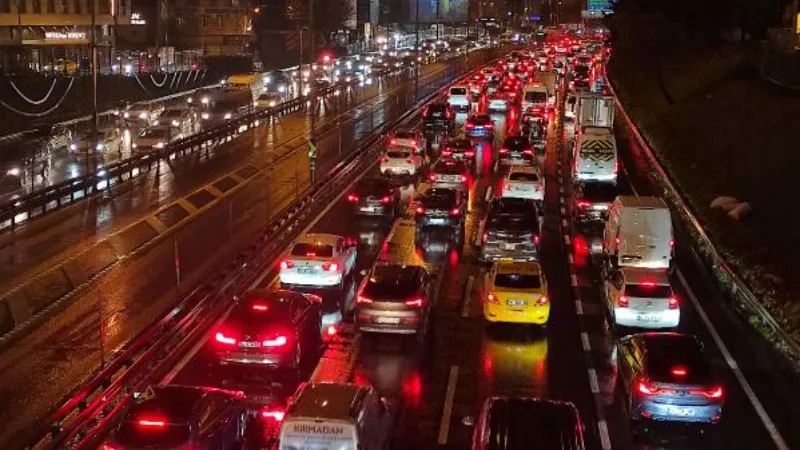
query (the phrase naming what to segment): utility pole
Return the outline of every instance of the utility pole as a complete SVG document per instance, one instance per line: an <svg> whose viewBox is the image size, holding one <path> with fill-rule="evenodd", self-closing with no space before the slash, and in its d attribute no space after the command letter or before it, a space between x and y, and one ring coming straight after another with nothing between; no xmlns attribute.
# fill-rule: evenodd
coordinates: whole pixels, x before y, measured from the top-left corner
<svg viewBox="0 0 800 450"><path fill-rule="evenodd" d="M92 92L92 112L91 137L90 141L91 147L87 153L87 173L90 168L90 164L88 160L89 154L93 154L96 150L98 137L98 114L97 91L97 53L96 30L96 2L99 0L89 0L91 3L91 50Z"/></svg>
<svg viewBox="0 0 800 450"><path fill-rule="evenodd" d="M419 75L422 56L421 55L420 37L419 6L419 0L416 0L416 11L415 9L416 17L415 25L416 29L416 48L417 62L415 65L415 103L419 96Z"/></svg>
<svg viewBox="0 0 800 450"><path fill-rule="evenodd" d="M436 0L436 36L437 42L440 38L440 29L439 31L440 25L440 0Z"/></svg>
<svg viewBox="0 0 800 450"><path fill-rule="evenodd" d="M302 105L303 89L303 48L304 44L303 35L303 26L299 26L299 36L300 40L299 51L298 77L298 99Z"/></svg>
<svg viewBox="0 0 800 450"><path fill-rule="evenodd" d="M315 76L313 67L316 58L314 38L315 34L314 19L314 0L309 0L310 24L310 40L311 50L310 79L311 87L310 91L311 103L310 114L311 112L310 135L310 147L313 148L313 152L309 151L310 167L310 178L311 184L315 184L316 164L316 137L315 133L317 104Z"/></svg>

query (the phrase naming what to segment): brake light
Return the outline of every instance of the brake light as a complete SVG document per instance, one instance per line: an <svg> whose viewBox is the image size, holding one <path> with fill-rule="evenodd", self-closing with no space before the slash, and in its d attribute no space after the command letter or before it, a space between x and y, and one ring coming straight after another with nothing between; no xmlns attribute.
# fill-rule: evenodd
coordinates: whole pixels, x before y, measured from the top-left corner
<svg viewBox="0 0 800 450"><path fill-rule="evenodd" d="M357 298L357 304L372 304L373 302L373 300L368 298L361 295L360 294Z"/></svg>
<svg viewBox="0 0 800 450"><path fill-rule="evenodd" d="M410 142L411 146L415 146L417 145L417 141L415 140L411 140Z"/></svg>
<svg viewBox="0 0 800 450"><path fill-rule="evenodd" d="M381 161L384 162L388 162L389 160L389 158L385 156L381 158Z"/></svg>
<svg viewBox="0 0 800 450"><path fill-rule="evenodd" d="M282 269L290 269L294 267L294 263L292 261L284 260L280 263L281 270Z"/></svg>
<svg viewBox="0 0 800 450"><path fill-rule="evenodd" d="M381 203L385 204L389 204L391 202L392 198L390 196L386 196L381 199Z"/></svg>
<svg viewBox="0 0 800 450"><path fill-rule="evenodd" d="M326 334L330 337L331 337L337 334L338 331L336 326L334 325L329 325L326 330Z"/></svg>
<svg viewBox="0 0 800 450"><path fill-rule="evenodd" d="M577 205L579 208L583 208L590 207L592 204L592 202L584 200L579 200L577 201Z"/></svg>
<svg viewBox="0 0 800 450"><path fill-rule="evenodd" d="M288 340L287 336L282 335L278 335L272 339L269 339L262 341L262 346L267 347L281 347L287 344Z"/></svg>
<svg viewBox="0 0 800 450"><path fill-rule="evenodd" d="M405 301L405 304L410 307L416 307L418 308L423 306L424 302L423 298L419 297L416 298L408 300Z"/></svg>
<svg viewBox="0 0 800 450"><path fill-rule="evenodd" d="M450 211L450 215L454 215L452 216L459 215L461 213L460 208L454 208Z"/></svg>
<svg viewBox="0 0 800 450"><path fill-rule="evenodd" d="M716 386L709 390L704 392L704 393L708 398L717 399L722 398L724 393L722 386Z"/></svg>
<svg viewBox="0 0 800 450"><path fill-rule="evenodd" d="M471 150L467 150L469 151L465 151L465 156L469 157L473 157L475 154L475 152Z"/></svg>
<svg viewBox="0 0 800 450"><path fill-rule="evenodd" d="M256 303L251 306L251 308L252 310L261 312L263 311L267 311L268 307L266 304L258 303Z"/></svg>
<svg viewBox="0 0 800 450"><path fill-rule="evenodd" d="M548 297L544 296L542 296L536 301L537 305L542 306L546 305L549 302Z"/></svg>
<svg viewBox="0 0 800 450"><path fill-rule="evenodd" d="M482 242L487 242L488 238L488 233L486 232L484 232L482 236Z"/></svg>
<svg viewBox="0 0 800 450"><path fill-rule="evenodd" d="M672 249L674 246L674 239L670 239L669 241L669 245Z"/></svg>
<svg viewBox="0 0 800 450"><path fill-rule="evenodd" d="M407 163L412 164L415 162L414 159L415 158L408 158L406 161Z"/></svg>
<svg viewBox="0 0 800 450"><path fill-rule="evenodd" d="M354 194L350 194L347 196L347 200L350 202L357 202L359 199L360 198L356 195Z"/></svg>
<svg viewBox="0 0 800 450"><path fill-rule="evenodd" d="M429 178L431 182L435 182L437 178L437 175L435 174L430 174Z"/></svg>
<svg viewBox="0 0 800 450"><path fill-rule="evenodd" d="M669 300L669 309L678 309L679 305L679 302L677 298L675 297L670 297Z"/></svg>
<svg viewBox="0 0 800 450"><path fill-rule="evenodd" d="M490 303L495 304L499 304L499 301L494 294L490 293L488 294L487 295L487 301Z"/></svg>
<svg viewBox="0 0 800 450"><path fill-rule="evenodd" d="M156 418L147 418L143 419L138 419L137 423L140 427L149 428L163 428L166 426L166 422L164 419Z"/></svg>
<svg viewBox="0 0 800 450"><path fill-rule="evenodd" d="M453 153L452 150L448 149L446 149L442 151L442 155L445 156L449 156Z"/></svg>
<svg viewBox="0 0 800 450"><path fill-rule="evenodd" d="M474 126L474 124L469 122L466 125L467 128L473 128Z"/></svg>
<svg viewBox="0 0 800 450"><path fill-rule="evenodd" d="M676 366L671 369L671 374L677 377L682 377L686 376L688 372L687 368L680 366Z"/></svg>
<svg viewBox="0 0 800 450"><path fill-rule="evenodd" d="M641 381L639 381L637 389L638 392L645 395L656 395L660 390L652 384L648 383L645 379Z"/></svg>
<svg viewBox="0 0 800 450"><path fill-rule="evenodd" d="M273 420L279 422L283 421L286 412L282 410L262 409L261 414L261 418Z"/></svg>
<svg viewBox="0 0 800 450"><path fill-rule="evenodd" d="M509 150L506 148L501 148L500 150L500 154L507 154Z"/></svg>
<svg viewBox="0 0 800 450"><path fill-rule="evenodd" d="M333 272L338 271L339 267L340 266L336 263L324 263L322 266L323 270Z"/></svg>
<svg viewBox="0 0 800 450"><path fill-rule="evenodd" d="M539 245L540 241L540 237L539 235L535 235L534 238L534 243L535 245Z"/></svg>
<svg viewBox="0 0 800 450"><path fill-rule="evenodd" d="M119 449L121 448L111 444L103 444L101 448L101 450L121 450Z"/></svg>
<svg viewBox="0 0 800 450"><path fill-rule="evenodd" d="M235 345L237 344L237 340L233 337L227 336L222 332L217 332L215 335L215 340L220 343L230 345Z"/></svg>
<svg viewBox="0 0 800 450"><path fill-rule="evenodd" d="M616 174L618 173L619 165L618 160L615 160L614 165L614 173Z"/></svg>
<svg viewBox="0 0 800 450"><path fill-rule="evenodd" d="M463 175L461 175L461 182L464 183L468 181L468 180L467 176Z"/></svg>
<svg viewBox="0 0 800 450"><path fill-rule="evenodd" d="M524 154L529 155L533 155L533 150L527 149L523 151Z"/></svg>
<svg viewBox="0 0 800 450"><path fill-rule="evenodd" d="M485 128L493 129L494 125L494 124L490 122L490 123L487 124L483 126L487 127Z"/></svg>
<svg viewBox="0 0 800 450"><path fill-rule="evenodd" d="M390 141L390 145L395 145L396 143L396 139L391 139Z"/></svg>
<svg viewBox="0 0 800 450"><path fill-rule="evenodd" d="M621 307L628 307L629 305L629 300L627 297L623 296L620 296L618 300L618 306Z"/></svg>

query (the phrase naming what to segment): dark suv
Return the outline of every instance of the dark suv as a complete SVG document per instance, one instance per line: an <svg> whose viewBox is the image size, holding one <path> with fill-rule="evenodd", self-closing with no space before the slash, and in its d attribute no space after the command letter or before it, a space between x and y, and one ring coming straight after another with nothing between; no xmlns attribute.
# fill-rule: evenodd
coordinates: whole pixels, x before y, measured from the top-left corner
<svg viewBox="0 0 800 450"><path fill-rule="evenodd" d="M423 120L426 131L435 132L444 132L449 134L454 130L455 122L455 113L448 103L432 103L426 107L423 113Z"/></svg>
<svg viewBox="0 0 800 450"><path fill-rule="evenodd" d="M574 194L574 211L576 222L580 223L591 221L599 221L604 222L608 217L609 208L611 204L617 196L617 191L616 186L606 183L585 183L577 185Z"/></svg>
<svg viewBox="0 0 800 450"><path fill-rule="evenodd" d="M462 234L465 221L467 204L463 191L454 189L442 188L430 188L422 195L417 200L417 205L415 210L416 216L416 228L418 236L424 227L435 226L451 227Z"/></svg>
<svg viewBox="0 0 800 450"><path fill-rule="evenodd" d="M486 262L502 260L523 261L535 261L539 259L539 246L540 234L539 211L533 200L516 198L496 198L491 202L482 238L481 260Z"/></svg>

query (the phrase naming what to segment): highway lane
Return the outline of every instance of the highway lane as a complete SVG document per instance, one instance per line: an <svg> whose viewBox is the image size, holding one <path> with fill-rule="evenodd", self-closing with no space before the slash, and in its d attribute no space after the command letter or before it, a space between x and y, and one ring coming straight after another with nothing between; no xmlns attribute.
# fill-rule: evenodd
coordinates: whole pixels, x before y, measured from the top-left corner
<svg viewBox="0 0 800 450"><path fill-rule="evenodd" d="M597 369L600 391L598 398L608 416L611 442L615 448L698 448L711 449L800 448L800 433L794 424L800 423L800 409L795 401L800 391L795 373L787 363L767 342L744 323L713 284L712 275L691 255L689 238L681 227L676 228L676 253L677 271L672 281L681 304L681 322L678 331L699 336L705 343L709 355L726 388L726 403L721 424L701 436L699 428L676 425L653 425L636 441L631 432L613 361L613 335L605 309L599 272L588 256L584 246L598 233L572 227L570 234L576 242L573 267L578 281L577 294L583 306L592 364ZM622 195L655 195L656 190L640 149L630 135L618 123L617 140L622 158L619 190ZM566 218L572 214L571 183L565 182ZM565 139L570 140L574 132L572 125L566 127ZM565 181L571 178L570 170L564 170Z"/></svg>
<svg viewBox="0 0 800 450"><path fill-rule="evenodd" d="M176 237L165 241L143 255L125 261L84 292L66 309L0 355L0 384L4 393L4 407L0 412L0 419L9 425L0 434L0 446L4 446L18 438L28 424L45 414L54 403L99 365L101 355L109 355L161 314L208 273L232 256L240 246L250 242L256 230L273 214L291 201L298 187L302 190L307 184L307 157L302 150L281 158L264 158L259 176L229 200L184 228ZM343 146L349 151L357 138L369 130L368 122L396 116L407 109L404 104L389 101L381 104L372 118L359 109L356 122L343 127ZM338 159L338 133L330 133L319 138L318 170L321 177ZM180 262L180 285L176 287L174 260L176 248ZM405 87L400 93L401 100L412 96L413 88ZM435 86L426 86L421 93L429 92Z"/></svg>

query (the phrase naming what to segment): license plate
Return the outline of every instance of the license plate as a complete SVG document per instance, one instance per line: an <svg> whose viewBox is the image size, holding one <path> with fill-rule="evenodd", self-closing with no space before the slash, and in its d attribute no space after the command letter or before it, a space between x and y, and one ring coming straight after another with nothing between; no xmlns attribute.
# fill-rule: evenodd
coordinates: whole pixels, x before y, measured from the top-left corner
<svg viewBox="0 0 800 450"><path fill-rule="evenodd" d="M509 243L505 244L505 249L508 250L515 250L516 246L515 244L507 244Z"/></svg>
<svg viewBox="0 0 800 450"><path fill-rule="evenodd" d="M382 317L380 316L375 318L375 322L377 323L388 324L399 324L401 318L397 317Z"/></svg>
<svg viewBox="0 0 800 450"><path fill-rule="evenodd" d="M517 300L511 299L513 300L508 300L507 303L508 306L527 306L527 302L523 300Z"/></svg>
<svg viewBox="0 0 800 450"><path fill-rule="evenodd" d="M443 218L433 218L429 220L430 224L437 225L443 224L445 223L445 219Z"/></svg>
<svg viewBox="0 0 800 450"><path fill-rule="evenodd" d="M693 408L679 407L670 407L669 410L670 415L676 416L685 417L693 416L695 412Z"/></svg>
<svg viewBox="0 0 800 450"><path fill-rule="evenodd" d="M360 211L365 212L376 212L378 208L374 207L362 207L361 206Z"/></svg>
<svg viewBox="0 0 800 450"><path fill-rule="evenodd" d="M512 191L522 192L530 190L529 187L525 186L517 185L512 185Z"/></svg>
<svg viewBox="0 0 800 450"><path fill-rule="evenodd" d="M650 315L644 314L642 315L638 315L637 317L637 321L642 322L659 322L662 318L658 315Z"/></svg>
<svg viewBox="0 0 800 450"><path fill-rule="evenodd" d="M246 341L242 341L244 342L240 342L240 347L245 348L257 348L261 346L261 342Z"/></svg>
<svg viewBox="0 0 800 450"><path fill-rule="evenodd" d="M298 268L298 273L301 274L312 274L316 272L317 271L313 268Z"/></svg>

